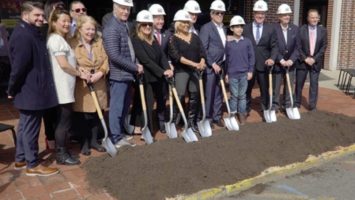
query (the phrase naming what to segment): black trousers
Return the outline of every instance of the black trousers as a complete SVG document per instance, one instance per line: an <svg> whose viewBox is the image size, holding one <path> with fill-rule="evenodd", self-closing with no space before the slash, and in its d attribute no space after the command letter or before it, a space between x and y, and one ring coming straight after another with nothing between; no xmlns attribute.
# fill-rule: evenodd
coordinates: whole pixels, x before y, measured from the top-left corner
<svg viewBox="0 0 355 200"><path fill-rule="evenodd" d="M55 140L55 132L57 120L57 107L52 107L54 108L50 108L44 111L43 119L44 123L45 133L47 141L48 140Z"/></svg>
<svg viewBox="0 0 355 200"><path fill-rule="evenodd" d="M155 118L154 120L153 114L154 108L153 110L155 100L157 100L157 118L159 118L159 113L163 113L165 109L165 102L163 101L164 97L164 88L163 84L159 81L155 82L152 82L144 83L144 91L146 103L147 111L148 127L149 129L153 134L154 130L154 121L160 121L161 119L156 120ZM135 88L134 102L133 104L131 120L131 124L134 124L142 127L144 124L144 118L142 109L141 98L140 94L139 85L137 84ZM164 114L162 114L163 116L164 117ZM163 109L161 108L164 107Z"/></svg>
<svg viewBox="0 0 355 200"><path fill-rule="evenodd" d="M273 106L272 106L274 110L278 110L282 105L285 109L291 106L291 101L286 78L286 73L283 71L279 71L281 72L277 72L273 73ZM294 87L294 83L295 71L293 70L289 72L290 82L292 94L293 94ZM284 85L283 89L283 93L281 96L281 87L282 83ZM293 95L293 103L295 106L295 99Z"/></svg>
<svg viewBox="0 0 355 200"><path fill-rule="evenodd" d="M269 108L269 95L268 91L269 83L268 84L269 77L268 79L269 72L267 71L257 71L255 70L253 74L253 78L252 79L248 81L248 86L246 94L247 98L247 109L246 107L247 112L250 112L251 110L251 96L252 90L254 86L255 82L256 79L259 85L260 95L261 100L260 98L261 109L264 110Z"/></svg>
<svg viewBox="0 0 355 200"><path fill-rule="evenodd" d="M72 103L67 103L69 104L60 104L57 108L57 126L55 131L55 135L56 147L58 148L62 148L66 147L66 143L65 145L67 135L70 133L72 126Z"/></svg>
<svg viewBox="0 0 355 200"><path fill-rule="evenodd" d="M297 69L296 72L296 97L296 101L295 103L297 107L301 107L300 106L302 102L302 92L307 75L308 73L310 78L309 97L309 108L310 110L315 109L317 105L318 95L318 91L319 85L318 87L319 77L320 71L316 70L312 68L307 68L309 69Z"/></svg>

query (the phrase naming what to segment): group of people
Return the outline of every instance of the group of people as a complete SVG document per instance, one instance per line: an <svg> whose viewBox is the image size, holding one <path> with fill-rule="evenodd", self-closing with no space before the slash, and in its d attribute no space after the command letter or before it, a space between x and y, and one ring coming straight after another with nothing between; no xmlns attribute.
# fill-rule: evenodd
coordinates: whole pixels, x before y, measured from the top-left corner
<svg viewBox="0 0 355 200"><path fill-rule="evenodd" d="M290 22L291 7L286 4L281 4L277 12L280 21L275 24L266 23L265 18L268 7L266 2L259 0L255 3L253 9L254 17L252 22L247 24L241 16L234 16L228 25L233 35L227 35L227 30L223 23L226 8L224 2L220 0L213 1L210 7L211 21L204 25L199 30L194 26L201 11L198 1L188 0L182 9L176 12L171 27L163 32L165 11L160 4L152 4L149 9L138 12L133 29L128 21L133 4L132 0L113 0L113 12L106 18L104 27L99 27L96 21L86 14L86 8L81 1L73 1L67 11L63 2L52 0L44 6L40 3L33 1L25 1L21 8L21 20L12 33L9 43L10 60L12 65L8 90L8 97L14 100L14 104L20 113L15 161L15 169L26 168L26 174L30 176L47 176L58 173L58 169L40 165L38 158L38 139L42 117L44 119L47 147L56 149L56 160L58 164L75 165L81 162L67 151L66 137L73 132L72 114L76 119L75 126L79 127L82 155L90 155L91 148L101 152L106 150L97 143L100 123L87 85L94 85L102 111L109 108L108 115L111 141L117 149L125 145L136 146L124 127L127 115L131 113L130 124L143 127L143 116L138 83L143 83L147 107L148 128L154 133L155 121L160 132L166 133L164 122L168 121L166 106L169 84L177 89L178 98L184 105L188 95L188 105L186 109L188 126L195 132L199 132L197 123L201 118L201 103L199 80L203 75L206 105L206 117L213 126L223 127L222 96L219 83L221 79L229 83L231 112L241 124L245 123L251 109L251 93L256 79L260 88L261 110L267 109L269 98L268 89L269 85L268 74L272 69L274 94L271 109L276 110L292 106L286 89L281 97L280 90L286 71L289 71L295 86L295 107L301 107L302 91L307 74L310 74L309 110L316 110L318 87L318 77L323 64L323 59L327 41L325 28L319 25L319 14L315 9L308 12L308 23L299 28ZM174 122L178 123L181 117L174 104L173 115ZM156 102L156 116L152 113Z"/></svg>

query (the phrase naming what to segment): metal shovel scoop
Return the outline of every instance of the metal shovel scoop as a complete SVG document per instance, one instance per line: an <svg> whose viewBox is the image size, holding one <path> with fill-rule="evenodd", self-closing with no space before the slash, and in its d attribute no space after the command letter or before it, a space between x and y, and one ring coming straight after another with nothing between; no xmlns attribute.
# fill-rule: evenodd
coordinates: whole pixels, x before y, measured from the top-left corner
<svg viewBox="0 0 355 200"><path fill-rule="evenodd" d="M170 138L177 138L177 134L176 127L174 123L172 123L173 119L173 98L171 86L169 84L169 100L170 114L169 121L164 123L166 131L167 136Z"/></svg>
<svg viewBox="0 0 355 200"><path fill-rule="evenodd" d="M267 123L269 123L276 122L277 120L275 110L272 110L273 91L272 78L272 68L274 67L270 67L269 70L269 109L263 111L264 115L264 118Z"/></svg>
<svg viewBox="0 0 355 200"><path fill-rule="evenodd" d="M200 95L202 111L202 117L201 121L197 122L198 128L200 133L202 137L210 137L212 134L212 130L210 124L208 120L206 120L205 99L204 92L203 83L202 79L203 71L200 71L199 74L199 81Z"/></svg>
<svg viewBox="0 0 355 200"><path fill-rule="evenodd" d="M131 114L127 114L124 121L124 127L127 133L129 134L133 134L135 128L134 126L130 124Z"/></svg>
<svg viewBox="0 0 355 200"><path fill-rule="evenodd" d="M239 126L237 121L233 115L231 113L228 99L225 84L223 78L224 78L223 73L222 71L222 74L220 76L220 82L224 99L225 101L228 113L228 117L224 117L225 126L226 126L228 130L233 131L237 131L239 130Z"/></svg>
<svg viewBox="0 0 355 200"><path fill-rule="evenodd" d="M194 132L193 132L191 128L188 128L188 125L186 117L182 106L177 94L176 88L175 88L174 84L171 84L173 95L175 99L176 103L178 107L182 118L184 122L184 129L182 131L182 136L187 143L194 142L194 141L198 141L198 139Z"/></svg>
<svg viewBox="0 0 355 200"><path fill-rule="evenodd" d="M110 139L108 137L108 130L102 113L97 97L96 93L92 84L91 83L87 83L87 85L89 89L95 105L97 113L99 117L101 123L104 130L104 137L102 141L102 146L105 148L107 153L112 157L113 157L117 154L117 150Z"/></svg>
<svg viewBox="0 0 355 200"><path fill-rule="evenodd" d="M145 98L143 82L143 76L140 76L139 79L139 87L141 100L142 108L144 119L144 125L141 130L142 131L142 135L144 139L147 144L152 144L153 142L153 138L151 133L149 129L147 123L148 125L147 111Z"/></svg>
<svg viewBox="0 0 355 200"><path fill-rule="evenodd" d="M297 120L301 118L299 111L297 107L294 107L293 96L290 80L289 74L289 70L290 69L286 68L286 77L287 85L289 93L291 104L292 105L288 108L286 108L286 112L289 119L292 119Z"/></svg>

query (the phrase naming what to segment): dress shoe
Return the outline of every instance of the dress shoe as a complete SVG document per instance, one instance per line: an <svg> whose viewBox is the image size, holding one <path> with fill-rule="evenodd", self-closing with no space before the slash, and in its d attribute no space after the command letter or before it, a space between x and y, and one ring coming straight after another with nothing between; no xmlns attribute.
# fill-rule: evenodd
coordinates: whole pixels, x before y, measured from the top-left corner
<svg viewBox="0 0 355 200"><path fill-rule="evenodd" d="M57 164L64 165L76 165L80 164L80 160L71 156L69 152L63 147L59 148L57 148L56 156L56 160Z"/></svg>
<svg viewBox="0 0 355 200"><path fill-rule="evenodd" d="M166 133L166 131L165 126L164 128L160 128L160 132L164 134Z"/></svg>
<svg viewBox="0 0 355 200"><path fill-rule="evenodd" d="M15 162L14 169L17 170L25 169L27 165L25 161L21 162Z"/></svg>
<svg viewBox="0 0 355 200"><path fill-rule="evenodd" d="M85 151L81 151L81 154L85 156L90 156L91 155L91 151L89 150Z"/></svg>
<svg viewBox="0 0 355 200"><path fill-rule="evenodd" d="M99 152L106 152L106 149L103 147L97 144L98 145L92 145L91 148L94 149Z"/></svg>
<svg viewBox="0 0 355 200"><path fill-rule="evenodd" d="M220 127L224 127L224 123L222 119L218 119L220 120L214 120L213 122L216 126Z"/></svg>
<svg viewBox="0 0 355 200"><path fill-rule="evenodd" d="M27 168L26 171L26 175L29 176L48 176L53 175L59 173L59 170L57 168L47 167L39 165L33 168Z"/></svg>

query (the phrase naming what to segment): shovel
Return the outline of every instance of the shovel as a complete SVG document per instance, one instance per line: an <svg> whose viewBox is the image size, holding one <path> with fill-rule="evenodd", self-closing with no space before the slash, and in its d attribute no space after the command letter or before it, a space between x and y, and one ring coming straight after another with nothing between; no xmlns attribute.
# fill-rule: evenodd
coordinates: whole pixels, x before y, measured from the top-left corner
<svg viewBox="0 0 355 200"><path fill-rule="evenodd" d="M169 102L170 112L170 116L169 121L164 123L166 131L167 136L172 139L173 138L177 138L177 133L176 128L174 123L172 123L173 119L173 98L171 86L169 84Z"/></svg>
<svg viewBox="0 0 355 200"><path fill-rule="evenodd" d="M202 137L210 137L212 134L212 130L210 124L208 120L206 120L205 100L204 92L203 83L202 79L203 71L200 71L199 74L199 83L200 93L202 112L202 117L201 121L197 122L197 123L199 130L200 133Z"/></svg>
<svg viewBox="0 0 355 200"><path fill-rule="evenodd" d="M117 154L117 150L110 139L108 137L108 130L102 113L97 97L96 93L92 84L93 83L87 83L87 85L89 89L95 105L97 113L101 122L102 126L104 130L104 137L102 141L102 145L106 150L108 154L112 157L113 157Z"/></svg>
<svg viewBox="0 0 355 200"><path fill-rule="evenodd" d="M272 78L272 68L274 67L270 67L269 70L269 108L268 110L264 110L264 118L267 123L277 122L276 114L274 110L272 110L272 103L273 95Z"/></svg>
<svg viewBox="0 0 355 200"><path fill-rule="evenodd" d="M176 89L174 85L174 83L170 83L171 85L173 95L175 99L176 103L178 107L182 118L184 122L184 128L182 131L182 136L187 143L194 142L194 141L198 141L198 139L194 132L193 132L191 128L188 128L188 124L187 121L183 108L179 99L178 96ZM173 80L172 82L174 82Z"/></svg>
<svg viewBox="0 0 355 200"><path fill-rule="evenodd" d="M139 79L139 87L141 100L142 108L144 119L144 125L142 129L141 128L142 134L142 135L144 139L147 144L152 144L153 142L153 138L147 124L148 124L147 113L146 103L145 98L143 82L143 76L140 76Z"/></svg>
<svg viewBox="0 0 355 200"><path fill-rule="evenodd" d="M135 127L130 124L130 122L131 114L127 114L124 121L124 127L125 129L128 134L133 134Z"/></svg>
<svg viewBox="0 0 355 200"><path fill-rule="evenodd" d="M228 117L224 117L225 126L226 126L228 130L233 131L237 131L239 130L239 126L235 118L231 113L228 99L225 84L223 78L224 78L223 74L223 70L220 76L220 82L223 95L226 105L228 113Z"/></svg>
<svg viewBox="0 0 355 200"><path fill-rule="evenodd" d="M291 104L292 105L288 108L286 108L287 117L288 115L289 119L292 119L297 120L301 118L299 111L297 107L294 107L293 97L293 93L292 92L290 80L289 74L289 70L290 69L286 68L286 77L287 85L289 93Z"/></svg>

